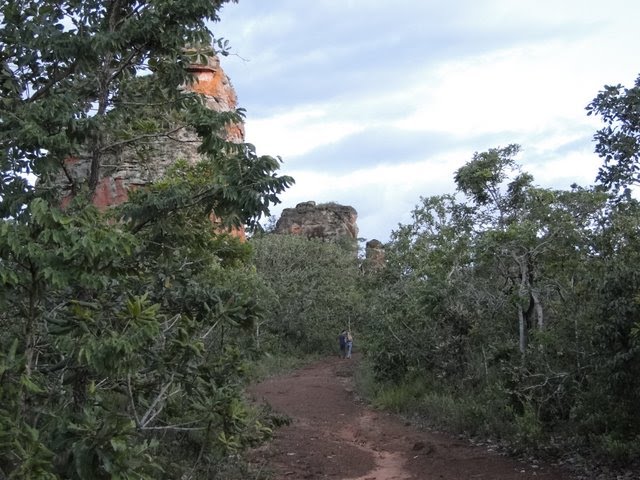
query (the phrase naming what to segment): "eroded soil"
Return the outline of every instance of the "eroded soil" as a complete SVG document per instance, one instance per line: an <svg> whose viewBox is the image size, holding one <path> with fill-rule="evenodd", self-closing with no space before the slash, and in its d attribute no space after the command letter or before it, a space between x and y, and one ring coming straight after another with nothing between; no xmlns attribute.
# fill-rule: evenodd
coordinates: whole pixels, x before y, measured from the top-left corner
<svg viewBox="0 0 640 480"><path fill-rule="evenodd" d="M288 375L271 378L251 388L250 393L256 401L268 403L274 410L292 418L291 424L276 431L273 441L253 452L252 462L259 468L271 473L274 480L322 479L363 480L534 480L566 480L573 478L567 473L540 463L524 464L483 447L478 447L452 436L417 429L398 417L373 410L357 398L352 385L353 368L358 359L346 360L335 357L317 362Z"/></svg>

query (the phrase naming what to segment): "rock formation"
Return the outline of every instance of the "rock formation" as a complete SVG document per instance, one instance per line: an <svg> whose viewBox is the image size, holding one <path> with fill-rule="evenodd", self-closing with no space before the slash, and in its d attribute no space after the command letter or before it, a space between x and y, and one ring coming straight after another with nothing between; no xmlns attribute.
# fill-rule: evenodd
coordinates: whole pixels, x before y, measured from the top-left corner
<svg viewBox="0 0 640 480"><path fill-rule="evenodd" d="M279 234L290 234L303 236L309 239L316 238L329 241L343 240L344 239L355 242L358 240L357 211L352 207L334 203L316 204L313 200L297 204L295 208L284 209L276 224L274 233ZM372 272L384 268L386 260L384 246L380 241L373 239L366 243L365 252L366 257L362 262L361 267L364 272Z"/></svg>
<svg viewBox="0 0 640 480"><path fill-rule="evenodd" d="M365 260L363 264L363 269L366 271L373 271L378 270L384 267L385 263L385 253L384 246L379 240L373 239L366 243L365 248Z"/></svg>
<svg viewBox="0 0 640 480"><path fill-rule="evenodd" d="M197 151L200 141L196 133L190 129L177 127L168 134L154 138L144 144L145 155L140 155L140 145L133 146L126 144L109 149L104 156L92 201L100 209L126 202L129 191L148 185L161 178L175 161L182 159L191 164L198 162L202 157ZM209 56L206 64L192 65L189 70L195 78L193 83L185 87L190 91L202 94L208 108L219 112L234 111L237 107L237 97L229 79L222 69L217 57ZM91 162L90 158L81 156L77 158L71 158L65 163L66 177L59 179L64 191L62 205L68 203L72 196L70 178L82 182L88 179ZM236 143L244 142L244 126L240 124L227 125L225 135L226 139ZM233 230L234 235L244 238L244 229Z"/></svg>
<svg viewBox="0 0 640 480"><path fill-rule="evenodd" d="M304 236L308 238L318 238L324 240L331 240L346 239L356 241L358 236L357 213L353 207L340 205L336 203L328 203L316 205L313 201L300 203L294 208L285 208L276 224L275 232L281 234L286 233Z"/></svg>

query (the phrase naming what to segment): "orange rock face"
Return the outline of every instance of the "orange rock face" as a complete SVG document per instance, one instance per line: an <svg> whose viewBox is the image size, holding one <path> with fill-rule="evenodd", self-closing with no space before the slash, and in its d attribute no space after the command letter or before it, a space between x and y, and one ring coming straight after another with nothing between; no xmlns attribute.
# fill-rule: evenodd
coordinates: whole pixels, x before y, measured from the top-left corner
<svg viewBox="0 0 640 480"><path fill-rule="evenodd" d="M228 85L227 78L223 71L219 68L215 68L208 65L194 65L189 69L195 75L197 79L195 83L188 88L194 92L220 98L224 96L228 97L228 101L236 103L235 95L228 95L227 87Z"/></svg>
<svg viewBox="0 0 640 480"><path fill-rule="evenodd" d="M234 237L238 238L242 241L246 241L246 233L244 227L225 227L221 225L221 220L213 214L210 215L210 220L213 226L213 233L227 233Z"/></svg>
<svg viewBox="0 0 640 480"><path fill-rule="evenodd" d="M220 66L220 61L213 57L208 65L193 65L188 69L196 78L196 82L189 86L189 90L198 93L225 100L230 107L234 107L239 103L235 93L230 86L229 79Z"/></svg>
<svg viewBox="0 0 640 480"><path fill-rule="evenodd" d="M105 208L109 206L119 204L125 202L128 197L128 191L125 187L123 179L118 177L105 177L100 180L96 188L93 198L93 203L99 208Z"/></svg>
<svg viewBox="0 0 640 480"><path fill-rule="evenodd" d="M189 70L195 76L195 82L187 87L191 91L205 95L207 106L213 110L218 111L234 111L237 107L237 97L228 77L221 68L218 57L210 57L208 65L192 65ZM240 143L244 141L244 129L242 124L227 126L227 133L226 138L232 142Z"/></svg>
<svg viewBox="0 0 640 480"><path fill-rule="evenodd" d="M130 191L152 183L163 176L172 163L179 159L183 159L195 164L201 157L197 151L198 139L196 133L181 129L169 139L160 139L151 147L155 148L151 161L142 162L133 149L125 147L115 152L101 169L98 183L93 196L93 204L102 209L125 202ZM194 82L184 87L188 90L204 95L206 107L219 112L234 111L237 107L237 97L229 79L222 69L217 57L208 57L208 65L193 65L189 70L194 76ZM67 169L77 178L87 178L90 162L89 158L70 158L67 162ZM241 123L226 126L225 138L230 141L240 143L244 141L244 127ZM240 238L245 239L244 229L232 229L231 234ZM71 192L60 201L63 206L69 203L71 197ZM212 219L214 225L219 223Z"/></svg>

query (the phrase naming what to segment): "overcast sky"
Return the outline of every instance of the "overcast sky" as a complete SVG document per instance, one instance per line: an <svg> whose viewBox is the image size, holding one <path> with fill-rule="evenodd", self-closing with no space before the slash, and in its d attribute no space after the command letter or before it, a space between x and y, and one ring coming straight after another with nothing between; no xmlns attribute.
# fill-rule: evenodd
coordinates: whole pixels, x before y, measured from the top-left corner
<svg viewBox="0 0 640 480"><path fill-rule="evenodd" d="M409 223L410 213L421 197L454 192L453 173L477 152L518 142L523 148L518 160L541 187L566 188L574 182L584 186L593 184L600 163L591 140L601 120L586 116L585 107L607 83L631 86L640 71L640 0L244 0L225 6L213 33L230 41L234 54L221 60L238 94L240 106L247 110L246 140L256 146L258 153L283 157L281 173L293 176L297 183L281 196L282 204L272 210L274 214L303 201L336 202L356 208L361 238L386 240L399 223Z"/></svg>

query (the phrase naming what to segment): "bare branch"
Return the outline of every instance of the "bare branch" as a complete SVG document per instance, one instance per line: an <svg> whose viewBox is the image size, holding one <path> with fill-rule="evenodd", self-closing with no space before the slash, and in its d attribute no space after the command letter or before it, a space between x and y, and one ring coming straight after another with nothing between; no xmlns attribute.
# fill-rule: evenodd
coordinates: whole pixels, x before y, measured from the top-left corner
<svg viewBox="0 0 640 480"><path fill-rule="evenodd" d="M184 431L203 431L207 429L204 427L189 427L167 426L155 426L153 427L141 427L140 430L161 430Z"/></svg>
<svg viewBox="0 0 640 480"><path fill-rule="evenodd" d="M389 324L387 324L387 327L389 331L392 335L399 343L403 343L403 342L396 334L391 328Z"/></svg>
<svg viewBox="0 0 640 480"><path fill-rule="evenodd" d="M219 324L220 320L218 320L208 329L206 333L202 335L201 339L206 339L206 338L215 328L218 324Z"/></svg>
<svg viewBox="0 0 640 480"><path fill-rule="evenodd" d="M181 318L181 314L176 314L175 316L166 322L167 326L163 329L163 333L166 333L173 328L173 327Z"/></svg>
<svg viewBox="0 0 640 480"><path fill-rule="evenodd" d="M137 412L134 401L133 396L131 385L131 377L129 374L127 377L127 384L130 404L133 412L136 423L136 426L140 427L140 420L137 414Z"/></svg>
<svg viewBox="0 0 640 480"><path fill-rule="evenodd" d="M116 69L112 71L110 76L107 83L110 83L118 77L128 66L132 64L132 60L141 53L140 48L135 48L126 58L122 60L120 66Z"/></svg>
<svg viewBox="0 0 640 480"><path fill-rule="evenodd" d="M163 386L158 393L156 397L148 409L143 416L140 422L141 427L145 427L149 423L162 411L163 407L162 404L157 411L153 411L159 403L165 399L165 392L169 389L173 382L173 374L168 383Z"/></svg>
<svg viewBox="0 0 640 480"><path fill-rule="evenodd" d="M58 83L73 73L76 68L78 64L78 60L74 60L68 67L62 71L55 70L55 72L44 86L33 93L30 97L25 100L25 103L31 103L39 99L44 96Z"/></svg>

